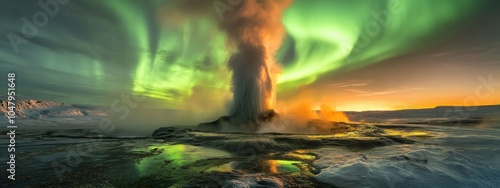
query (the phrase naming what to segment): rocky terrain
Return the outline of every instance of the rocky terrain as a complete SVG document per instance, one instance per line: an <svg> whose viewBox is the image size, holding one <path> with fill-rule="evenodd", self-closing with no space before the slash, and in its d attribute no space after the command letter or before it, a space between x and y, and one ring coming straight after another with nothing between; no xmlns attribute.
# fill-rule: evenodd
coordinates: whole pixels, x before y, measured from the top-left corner
<svg viewBox="0 0 500 188"><path fill-rule="evenodd" d="M498 187L500 172L500 138L499 121L495 119L500 106L470 108L452 107L465 110L471 115L466 118L440 118L450 108L440 107L434 109L367 112L346 112L350 119L360 122L327 122L319 120L310 120L302 129L315 131L290 133L270 131L255 133L243 133L232 130L223 132L210 131L210 128L219 128L224 119L197 126L165 126L145 136L125 132L121 135L105 134L96 127L96 121L109 115L104 108L66 104L57 102L30 100L21 100L19 104L19 123L30 125L17 130L16 169L18 176L16 182L0 182L0 186L27 187L430 187ZM139 129L144 129L146 122L132 122ZM0 113L7 113L3 101ZM2 139L0 144L7 145L8 139ZM0 157L0 161L7 161L6 155ZM0 129L4 135L9 131ZM76 121L77 125L67 126Z"/></svg>

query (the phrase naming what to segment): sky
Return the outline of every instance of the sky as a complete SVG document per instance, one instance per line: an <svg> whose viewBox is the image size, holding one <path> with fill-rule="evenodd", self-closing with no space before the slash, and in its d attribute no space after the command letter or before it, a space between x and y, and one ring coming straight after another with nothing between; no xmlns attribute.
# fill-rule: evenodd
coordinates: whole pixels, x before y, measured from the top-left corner
<svg viewBox="0 0 500 188"><path fill-rule="evenodd" d="M300 0L296 0L285 12L283 18L286 34L283 43L275 57L281 67L281 73L277 81L277 109L285 108L301 102L307 102L314 106L326 104L340 110L387 110L430 107L448 105L483 105L500 104L500 2L495 0ZM177 8L179 1L165 0L136 1L130 0L41 0L50 4L48 13L37 1L25 0L6 0L0 8L0 76L15 71L18 97L59 101L67 103L108 106L124 94L139 94L147 97L143 104L150 107L183 110L196 109L219 110L224 111L231 103L231 73L227 67L227 60L235 49L228 45L225 33L219 29L220 18L216 8L211 12L180 12ZM201 14L195 18L186 14ZM226 0L219 1L229 5Z"/></svg>

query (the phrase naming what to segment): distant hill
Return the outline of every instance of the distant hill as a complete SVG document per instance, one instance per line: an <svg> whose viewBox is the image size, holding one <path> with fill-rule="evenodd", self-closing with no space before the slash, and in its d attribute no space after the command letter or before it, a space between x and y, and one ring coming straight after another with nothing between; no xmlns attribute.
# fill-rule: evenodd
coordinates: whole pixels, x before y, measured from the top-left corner
<svg viewBox="0 0 500 188"><path fill-rule="evenodd" d="M455 120L466 119L475 119L496 118L500 117L500 105L491 105L487 106L438 106L434 108L420 109L410 109L390 111L378 111L350 112L345 112L351 121L382 121L407 119L411 120L436 119L451 119Z"/></svg>
<svg viewBox="0 0 500 188"><path fill-rule="evenodd" d="M16 109L16 118L42 119L47 118L88 118L108 116L108 112L102 108L98 107L87 106L79 105L73 105L59 102L49 101L34 100L30 99L31 100L17 100ZM8 102L0 100L1 105L0 108L0 117L6 117L8 112L7 106Z"/></svg>

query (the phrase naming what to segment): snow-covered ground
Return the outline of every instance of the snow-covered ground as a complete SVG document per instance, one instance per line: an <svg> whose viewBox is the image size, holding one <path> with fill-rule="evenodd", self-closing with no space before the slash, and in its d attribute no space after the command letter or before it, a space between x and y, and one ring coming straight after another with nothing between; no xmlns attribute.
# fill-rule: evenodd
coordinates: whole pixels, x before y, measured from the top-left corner
<svg viewBox="0 0 500 188"><path fill-rule="evenodd" d="M500 187L500 147L500 130L496 129L458 128L454 127L432 126L423 125L414 127L420 131L429 133L434 135L428 138L419 140L415 143L377 147L369 150L354 151L344 148L321 148L315 151L322 157L314 162L314 166L321 168L321 172L314 177L319 181L327 183L336 187Z"/></svg>

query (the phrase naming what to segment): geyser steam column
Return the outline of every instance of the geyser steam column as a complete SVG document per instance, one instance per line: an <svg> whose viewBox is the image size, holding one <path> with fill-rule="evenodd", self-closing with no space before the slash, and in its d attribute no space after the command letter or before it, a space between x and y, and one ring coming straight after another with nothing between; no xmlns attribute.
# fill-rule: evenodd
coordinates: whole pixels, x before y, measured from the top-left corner
<svg viewBox="0 0 500 188"><path fill-rule="evenodd" d="M291 4L291 0L244 0L231 11L227 11L222 18L222 29L226 32L231 44L237 45L237 52L230 57L228 64L233 73L232 79L233 103L230 113L232 120L240 121L241 123L258 121L270 115L274 114L273 107L273 103L275 99L275 90L274 85L279 69L273 57L276 50L280 47L282 39L284 35L284 27L282 23L282 12Z"/></svg>
<svg viewBox="0 0 500 188"><path fill-rule="evenodd" d="M238 53L234 54L229 61L229 66L233 72L232 80L233 84L233 105L231 109L230 116L235 119L243 121L250 121L255 120L262 116L265 112L272 111L274 94L272 74L270 65L273 66L273 62L268 58L268 50L263 46L254 46L254 44L240 44Z"/></svg>

